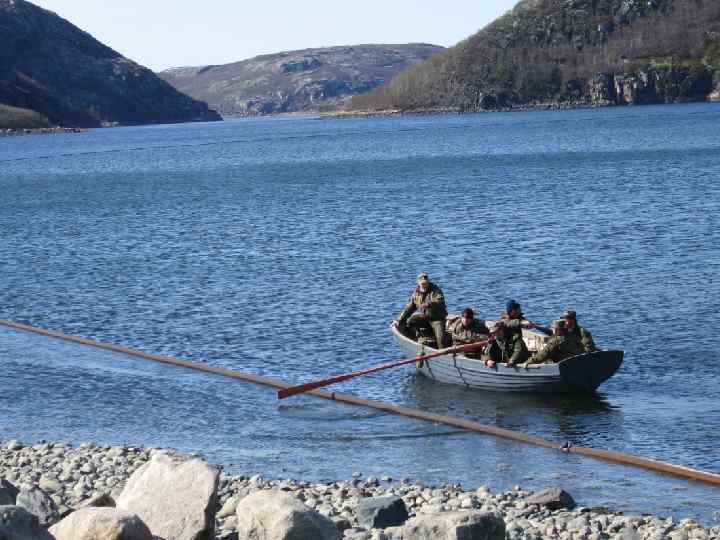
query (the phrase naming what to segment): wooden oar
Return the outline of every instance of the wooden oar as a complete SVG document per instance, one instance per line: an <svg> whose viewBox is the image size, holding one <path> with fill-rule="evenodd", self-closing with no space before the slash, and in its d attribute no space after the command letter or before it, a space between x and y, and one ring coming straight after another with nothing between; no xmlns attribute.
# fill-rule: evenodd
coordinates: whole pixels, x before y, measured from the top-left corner
<svg viewBox="0 0 720 540"><path fill-rule="evenodd" d="M489 341L485 340L468 344L456 346L439 350L435 352L422 355L413 358L384 364L374 367L350 373L339 375L329 378L303 384L282 389L278 391L278 399L282 399L332 384L348 380L360 376L391 368L414 363L445 355L458 353L475 350L486 345Z"/></svg>

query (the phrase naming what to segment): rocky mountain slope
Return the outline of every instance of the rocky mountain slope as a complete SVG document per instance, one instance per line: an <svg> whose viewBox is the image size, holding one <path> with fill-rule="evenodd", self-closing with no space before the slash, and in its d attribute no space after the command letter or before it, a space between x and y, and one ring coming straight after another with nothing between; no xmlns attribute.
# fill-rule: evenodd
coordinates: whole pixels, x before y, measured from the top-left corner
<svg viewBox="0 0 720 540"><path fill-rule="evenodd" d="M32 117L34 123L42 122L41 117L56 125L94 127L106 124L136 124L215 120L221 118L206 105L180 93L147 69L127 59L57 15L23 0L0 0L0 104L15 108L0 110L0 120L14 118ZM17 109L33 110L37 115L19 114Z"/></svg>
<svg viewBox="0 0 720 540"><path fill-rule="evenodd" d="M425 44L408 44L404 45L365 45L311 49L259 56L251 59L225 65L176 68L158 74L179 90L206 102L224 115L252 115L332 109L345 102L353 95L368 91L386 82L398 73L425 60L441 51L442 47Z"/></svg>
<svg viewBox="0 0 720 540"><path fill-rule="evenodd" d="M418 110L441 109L472 111L536 107L552 107L663 103L720 99L720 2L716 0L522 0L512 10L471 37L420 65L410 69L375 91L353 99L350 108L354 110Z"/></svg>

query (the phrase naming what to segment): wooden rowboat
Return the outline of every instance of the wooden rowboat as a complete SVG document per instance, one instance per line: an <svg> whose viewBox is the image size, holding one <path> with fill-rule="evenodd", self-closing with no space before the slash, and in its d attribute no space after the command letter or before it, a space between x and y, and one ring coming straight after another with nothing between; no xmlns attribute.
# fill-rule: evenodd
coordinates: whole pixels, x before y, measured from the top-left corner
<svg viewBox="0 0 720 540"><path fill-rule="evenodd" d="M429 360L417 363L416 367L419 374L442 383L456 384L472 388L509 392L593 392L604 382L614 375L622 363L624 354L622 350L600 350L566 359L558 363L532 365L527 368L509 367L502 362L494 368L487 368L482 361L459 354L442 356ZM406 354L413 357L430 353L437 350L421 344L400 332L394 324L391 328L394 339ZM547 339L546 335L534 330L523 329L523 338L531 352L537 351Z"/></svg>

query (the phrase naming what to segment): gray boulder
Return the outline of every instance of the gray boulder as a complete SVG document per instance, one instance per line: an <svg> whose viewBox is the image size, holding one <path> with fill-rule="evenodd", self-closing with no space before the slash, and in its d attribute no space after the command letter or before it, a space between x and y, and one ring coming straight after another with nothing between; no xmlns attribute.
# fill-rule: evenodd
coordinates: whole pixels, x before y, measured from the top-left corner
<svg viewBox="0 0 720 540"><path fill-rule="evenodd" d="M37 486L27 488L22 488L19 492L17 496L16 504L36 516L43 527L48 527L60 520L59 510L56 504L50 496Z"/></svg>
<svg viewBox="0 0 720 540"><path fill-rule="evenodd" d="M103 507L89 507L74 512L48 530L56 540L152 540L152 535L144 522L135 514L113 508Z"/></svg>
<svg viewBox="0 0 720 540"><path fill-rule="evenodd" d="M405 523L409 517L407 509L402 498L395 496L387 496L385 497L365 498L360 500L358 507L358 521L360 525L366 529L383 529L389 527L399 526Z"/></svg>
<svg viewBox="0 0 720 540"><path fill-rule="evenodd" d="M19 491L14 485L4 479L0 479L0 505L15 505L17 496Z"/></svg>
<svg viewBox="0 0 720 540"><path fill-rule="evenodd" d="M536 493L526 498L524 502L528 504L534 504L544 506L552 510L557 510L563 508L571 509L575 507L576 503L570 494L559 488L550 488Z"/></svg>
<svg viewBox="0 0 720 540"><path fill-rule="evenodd" d="M335 524L328 518L311 509L288 493L281 491L260 491L249 495L240 501L237 507L237 530L239 538L257 540L340 540L340 534Z"/></svg>
<svg viewBox="0 0 720 540"><path fill-rule="evenodd" d="M7 506L0 506L0 539L5 540L53 540L52 536L39 524L37 517L33 515L23 508L16 506L5 505Z"/></svg>
<svg viewBox="0 0 720 540"><path fill-rule="evenodd" d="M122 492L116 501L117 507L135 514L148 526L153 535L168 540L208 540L214 538L214 514L216 505L219 471L199 458L188 459L183 457L160 452L155 454L150 461L138 469L128 480Z"/></svg>
<svg viewBox="0 0 720 540"><path fill-rule="evenodd" d="M500 515L492 513L485 513L477 511L469 511L465 512L450 512L438 514L429 514L419 515L411 519L402 527L396 527L385 530L394 540L505 540L506 529L504 521Z"/></svg>

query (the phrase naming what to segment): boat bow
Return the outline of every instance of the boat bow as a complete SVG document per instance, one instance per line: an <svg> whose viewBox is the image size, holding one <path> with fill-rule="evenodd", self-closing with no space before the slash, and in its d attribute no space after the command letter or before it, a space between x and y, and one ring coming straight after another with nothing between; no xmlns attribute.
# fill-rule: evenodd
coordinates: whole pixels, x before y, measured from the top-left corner
<svg viewBox="0 0 720 540"><path fill-rule="evenodd" d="M604 382L616 373L623 361L624 351L616 350L602 350L569 358L559 363L560 374L564 382L575 389L589 392L593 392Z"/></svg>

